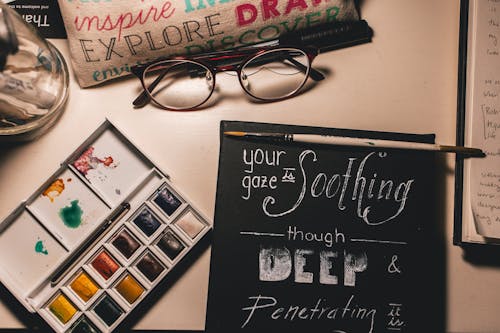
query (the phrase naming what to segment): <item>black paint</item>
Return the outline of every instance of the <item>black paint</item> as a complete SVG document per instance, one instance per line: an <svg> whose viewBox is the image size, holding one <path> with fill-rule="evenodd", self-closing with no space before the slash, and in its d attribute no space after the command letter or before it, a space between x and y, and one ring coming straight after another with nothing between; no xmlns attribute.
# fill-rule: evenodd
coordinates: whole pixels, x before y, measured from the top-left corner
<svg viewBox="0 0 500 333"><path fill-rule="evenodd" d="M146 277L150 282L153 282L164 270L165 269L163 265L158 262L151 253L148 252L142 259L138 262L137 267Z"/></svg>
<svg viewBox="0 0 500 333"><path fill-rule="evenodd" d="M123 312L119 306L107 295L94 307L94 312L109 326L113 325L122 314Z"/></svg>
<svg viewBox="0 0 500 333"><path fill-rule="evenodd" d="M72 333L98 333L100 332L87 318L83 317L82 319L78 321L76 325L69 331Z"/></svg>
<svg viewBox="0 0 500 333"><path fill-rule="evenodd" d="M171 230L167 230L161 238L157 244L160 249L171 259L174 260L182 251L185 247L180 240Z"/></svg>
<svg viewBox="0 0 500 333"><path fill-rule="evenodd" d="M159 191L157 195L153 200L168 216L172 215L177 209L181 205L181 201L168 189L164 188Z"/></svg>
<svg viewBox="0 0 500 333"><path fill-rule="evenodd" d="M123 230L113 239L112 243L126 258L130 258L134 253L140 246L139 242L132 236L131 236L129 232L125 230Z"/></svg>
<svg viewBox="0 0 500 333"><path fill-rule="evenodd" d="M144 207L136 217L135 217L133 221L141 230L145 235L150 236L159 228L160 224L160 223L156 217L152 214L150 210Z"/></svg>

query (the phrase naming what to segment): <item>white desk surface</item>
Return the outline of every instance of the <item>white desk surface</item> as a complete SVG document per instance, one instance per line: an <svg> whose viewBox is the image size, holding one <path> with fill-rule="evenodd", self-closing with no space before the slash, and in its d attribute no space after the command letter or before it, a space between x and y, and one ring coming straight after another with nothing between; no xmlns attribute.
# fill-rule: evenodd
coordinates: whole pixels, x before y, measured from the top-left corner
<svg viewBox="0 0 500 333"><path fill-rule="evenodd" d="M222 85L223 98L214 106L198 112L171 112L158 109L151 105L135 111L130 103L140 88L139 80L132 78L90 89L80 89L73 77L70 86L70 96L66 110L59 122L39 140L0 150L0 216L5 216L23 199L28 197L68 154L74 149L107 117L126 132L129 137L161 167L169 171L174 181L206 215L212 217L214 212L218 158L220 120L239 120L373 130L421 133L435 133L440 144L455 144L456 118L459 11L459 0L427 0L413 1L361 0L361 14L375 30L374 42L319 55L314 66L329 71L328 78L303 95L286 101L269 104L250 103L232 78ZM446 156L442 167L443 181L439 192L444 194L439 208L445 233L446 269L446 326L448 332L497 332L500 328L500 269L485 267L476 267L463 260L461 249L452 245L454 156ZM179 329L200 330L204 329L210 251L208 249L161 298L136 325L135 329ZM4 301L0 306L0 326L8 328L24 327ZM66 40L53 40L56 46L70 63Z"/></svg>

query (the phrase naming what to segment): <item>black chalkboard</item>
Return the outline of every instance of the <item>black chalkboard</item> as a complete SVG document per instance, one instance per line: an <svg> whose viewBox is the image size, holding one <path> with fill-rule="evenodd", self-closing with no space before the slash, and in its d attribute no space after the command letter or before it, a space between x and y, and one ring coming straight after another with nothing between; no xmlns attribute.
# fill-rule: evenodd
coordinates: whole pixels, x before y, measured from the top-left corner
<svg viewBox="0 0 500 333"><path fill-rule="evenodd" d="M433 142L434 135L399 134L238 122L222 122L219 167L207 315L207 331L212 333L237 332L311 332L347 333L378 332L434 332L432 318L433 304L440 303L433 284L437 279L436 265L430 264L438 254L434 252L427 232L435 222L436 154L431 152L287 143L258 139L238 138L223 136L224 131L313 133L411 141Z"/></svg>

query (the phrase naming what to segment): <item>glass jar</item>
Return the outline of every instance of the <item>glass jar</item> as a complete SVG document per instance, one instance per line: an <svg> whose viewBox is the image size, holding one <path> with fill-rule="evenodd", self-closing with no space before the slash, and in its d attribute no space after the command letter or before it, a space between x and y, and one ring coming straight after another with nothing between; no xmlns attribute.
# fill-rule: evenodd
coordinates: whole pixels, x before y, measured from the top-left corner
<svg viewBox="0 0 500 333"><path fill-rule="evenodd" d="M7 5L0 2L0 141L14 141L34 139L45 132L62 114L68 94L69 77L66 62L56 47L42 37L35 28L24 21L21 16Z"/></svg>

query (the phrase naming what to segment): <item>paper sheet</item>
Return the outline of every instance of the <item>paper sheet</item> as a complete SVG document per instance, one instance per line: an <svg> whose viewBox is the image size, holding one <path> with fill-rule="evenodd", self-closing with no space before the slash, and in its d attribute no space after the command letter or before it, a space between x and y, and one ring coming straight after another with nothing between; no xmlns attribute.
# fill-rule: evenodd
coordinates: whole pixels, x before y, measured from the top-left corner
<svg viewBox="0 0 500 333"><path fill-rule="evenodd" d="M486 158L477 158L470 161L469 177L471 207L477 232L485 237L500 238L500 2L492 1L477 1L471 1L469 32L469 66L469 90L467 110L468 118L468 137L466 137L466 144L483 149L486 154Z"/></svg>

